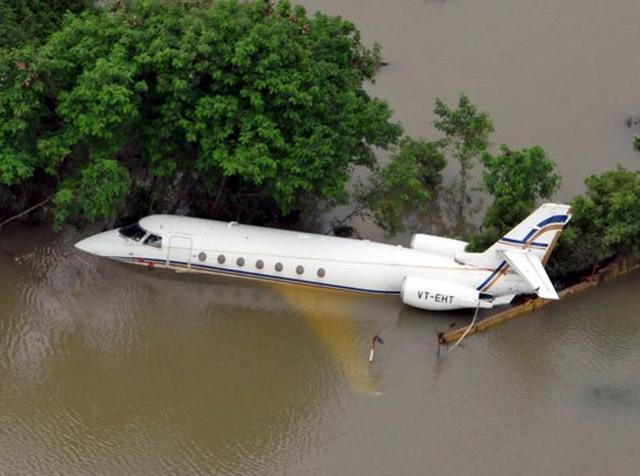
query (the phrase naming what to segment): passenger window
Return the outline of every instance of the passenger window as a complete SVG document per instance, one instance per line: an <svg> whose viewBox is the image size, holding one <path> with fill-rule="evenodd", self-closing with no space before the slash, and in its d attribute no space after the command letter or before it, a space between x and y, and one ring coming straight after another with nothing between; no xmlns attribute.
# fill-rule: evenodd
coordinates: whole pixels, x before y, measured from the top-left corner
<svg viewBox="0 0 640 476"><path fill-rule="evenodd" d="M144 244L148 246L154 247L160 249L162 246L162 237L157 235L152 234L148 234L150 235L145 239Z"/></svg>
<svg viewBox="0 0 640 476"><path fill-rule="evenodd" d="M135 241L139 241L146 235L146 231L140 227L137 223L123 227L119 230L119 234L124 237L132 239Z"/></svg>

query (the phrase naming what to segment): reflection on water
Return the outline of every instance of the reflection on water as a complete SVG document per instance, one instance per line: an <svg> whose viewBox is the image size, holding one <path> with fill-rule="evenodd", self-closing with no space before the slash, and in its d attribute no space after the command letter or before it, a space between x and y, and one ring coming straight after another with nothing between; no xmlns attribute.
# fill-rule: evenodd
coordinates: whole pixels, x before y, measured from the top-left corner
<svg viewBox="0 0 640 476"><path fill-rule="evenodd" d="M372 395L377 394L375 378L371 371L371 366L365 358L367 344L373 336L361 335L353 316L365 316L386 311L391 319L397 312L397 303L389 302L394 298L377 296L360 296L333 291L329 292L324 290L299 287L274 285L298 314L307 324L314 335L326 349L328 355L342 371L354 390Z"/></svg>

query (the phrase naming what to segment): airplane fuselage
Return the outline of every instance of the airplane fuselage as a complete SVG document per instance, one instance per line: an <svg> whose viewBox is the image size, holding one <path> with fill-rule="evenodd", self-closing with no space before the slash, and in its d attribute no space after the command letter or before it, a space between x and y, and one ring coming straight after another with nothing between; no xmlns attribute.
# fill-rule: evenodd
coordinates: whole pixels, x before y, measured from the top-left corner
<svg viewBox="0 0 640 476"><path fill-rule="evenodd" d="M493 276L501 275L486 293L496 296L531 291L513 272L497 273L494 267L471 266L459 263L453 257L382 243L253 226L187 217L167 215L155 215L139 220L140 231L132 237L125 236L121 230L111 230L86 239L77 244L80 249L112 259L140 265L165 267L188 272L200 272L377 294L400 294L405 277L411 276L476 288ZM430 292L426 288L419 298L445 304L451 297L445 292ZM159 238L148 243L151 236Z"/></svg>

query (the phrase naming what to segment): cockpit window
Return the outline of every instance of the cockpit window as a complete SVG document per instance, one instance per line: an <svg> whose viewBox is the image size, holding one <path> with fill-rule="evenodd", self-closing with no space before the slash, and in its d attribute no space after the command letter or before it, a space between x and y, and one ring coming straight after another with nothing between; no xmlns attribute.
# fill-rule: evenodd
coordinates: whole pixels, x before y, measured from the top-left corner
<svg viewBox="0 0 640 476"><path fill-rule="evenodd" d="M151 234L145 239L144 243L145 245L153 247L160 248L162 247L162 237L157 235Z"/></svg>
<svg viewBox="0 0 640 476"><path fill-rule="evenodd" d="M137 223L123 227L119 231L120 235L124 236L124 237L132 239L136 241L140 241L146 234L146 231L140 227Z"/></svg>

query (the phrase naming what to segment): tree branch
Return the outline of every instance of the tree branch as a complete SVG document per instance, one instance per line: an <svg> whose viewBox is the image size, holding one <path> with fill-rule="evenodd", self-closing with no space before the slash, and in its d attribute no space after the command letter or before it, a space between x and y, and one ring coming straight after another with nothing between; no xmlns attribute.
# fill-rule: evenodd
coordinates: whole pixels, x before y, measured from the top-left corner
<svg viewBox="0 0 640 476"><path fill-rule="evenodd" d="M359 215L367 209L367 206L364 205L357 208L351 212L341 219L333 223L332 227L323 233L326 235L332 232L337 228L343 225L355 216Z"/></svg>
<svg viewBox="0 0 640 476"><path fill-rule="evenodd" d="M20 213L9 218L0 223L0 228L9 223L21 217L26 215L34 210L43 206L49 202L55 195L51 195L46 198L40 202L25 210Z"/></svg>

